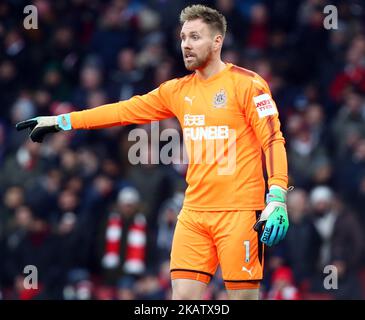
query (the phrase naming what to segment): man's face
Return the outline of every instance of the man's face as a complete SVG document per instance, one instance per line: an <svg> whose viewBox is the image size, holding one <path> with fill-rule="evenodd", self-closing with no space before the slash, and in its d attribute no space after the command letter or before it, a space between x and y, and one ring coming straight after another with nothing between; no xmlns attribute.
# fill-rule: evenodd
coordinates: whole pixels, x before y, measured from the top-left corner
<svg viewBox="0 0 365 320"><path fill-rule="evenodd" d="M200 19L195 20L187 21L183 24L182 29L180 34L181 40L181 46L185 67L190 71L204 68L207 64L212 58L213 54L214 42L214 36L209 28L209 26Z"/></svg>

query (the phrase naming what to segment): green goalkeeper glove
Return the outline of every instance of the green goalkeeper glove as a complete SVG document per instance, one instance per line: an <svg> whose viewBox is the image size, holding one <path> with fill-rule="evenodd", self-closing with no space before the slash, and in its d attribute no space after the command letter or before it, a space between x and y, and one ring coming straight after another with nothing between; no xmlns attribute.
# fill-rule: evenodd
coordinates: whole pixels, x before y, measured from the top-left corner
<svg viewBox="0 0 365 320"><path fill-rule="evenodd" d="M266 208L262 212L259 218L254 226L254 230L258 232L262 232L260 240L265 244L269 246L275 245L285 238L289 225L288 214L287 216L286 197L287 191L282 188L276 186L272 186L269 191L267 195L266 204L267 202ZM263 231L262 229L262 225L265 225Z"/></svg>
<svg viewBox="0 0 365 320"><path fill-rule="evenodd" d="M30 119L20 122L16 124L16 128L18 131L29 128L31 133L29 135L32 141L40 143L42 142L46 134L61 131L71 130L72 128L71 123L70 114L63 114L56 116L43 116Z"/></svg>

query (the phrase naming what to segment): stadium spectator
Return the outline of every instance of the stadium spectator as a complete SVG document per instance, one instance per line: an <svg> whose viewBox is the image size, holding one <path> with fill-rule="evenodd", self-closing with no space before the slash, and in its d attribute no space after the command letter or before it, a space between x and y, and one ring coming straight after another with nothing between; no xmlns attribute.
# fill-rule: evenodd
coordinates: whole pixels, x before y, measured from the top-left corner
<svg viewBox="0 0 365 320"><path fill-rule="evenodd" d="M147 238L148 234L148 228L144 214L139 211L140 201L140 195L136 189L132 187L125 187L118 192L117 203L115 210L108 214L100 230L99 248L98 249L103 278L103 282L108 285L115 286L120 278L125 275L138 276L143 274L147 268L148 242Z"/></svg>

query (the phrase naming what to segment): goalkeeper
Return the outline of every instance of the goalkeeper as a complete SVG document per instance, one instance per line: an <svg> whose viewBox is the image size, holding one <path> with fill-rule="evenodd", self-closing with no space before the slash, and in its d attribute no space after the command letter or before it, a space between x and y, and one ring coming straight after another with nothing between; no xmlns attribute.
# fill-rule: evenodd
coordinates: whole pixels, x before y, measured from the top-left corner
<svg viewBox="0 0 365 320"><path fill-rule="evenodd" d="M186 178L188 184L182 209L178 217L172 246L170 267L173 299L202 299L204 290L220 264L229 299L258 299L260 282L263 277L263 253L264 245L272 246L280 242L285 236L289 225L286 207L286 196L288 179L285 143L280 127L278 111L266 82L256 73L221 60L221 51L226 30L226 18L217 11L203 5L192 5L181 12L181 48L185 66L192 73L184 77L167 81L154 90L142 96L135 96L128 100L67 114L33 118L17 124L19 130L30 128L30 139L41 143L47 134L66 130L105 128L120 125L141 124L177 116L183 131L189 159L189 166ZM262 162L263 153L265 157L269 191L265 201L265 185ZM195 161L194 151L197 145L201 151L200 161ZM224 150L211 150L212 141L222 146ZM226 156L228 165L222 168L222 160ZM219 154L215 161L209 158L213 154Z"/></svg>

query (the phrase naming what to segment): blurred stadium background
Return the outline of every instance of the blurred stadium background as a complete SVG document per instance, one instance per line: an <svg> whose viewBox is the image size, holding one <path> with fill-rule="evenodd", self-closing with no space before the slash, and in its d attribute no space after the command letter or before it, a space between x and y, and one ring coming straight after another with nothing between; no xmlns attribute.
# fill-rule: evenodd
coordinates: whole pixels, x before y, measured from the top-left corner
<svg viewBox="0 0 365 320"><path fill-rule="evenodd" d="M186 74L180 53L178 16L181 9L195 1L143 0L40 0L34 1L9 0L0 2L0 299L170 299L169 254L175 222L183 200L185 165L130 165L127 158L129 145L128 132L135 126L93 131L82 131L54 135L41 145L30 142L26 133L14 131L14 123L38 115L53 115L96 106L128 98L155 88L165 80ZM268 81L281 114L282 127L286 137L291 185L296 187L289 195L288 203L291 226L285 241L275 248L266 250L266 270L261 292L262 299L361 299L365 297L365 258L364 254L365 202L365 6L362 0L266 0L218 0L198 2L218 8L228 18L228 30L223 53L224 60L256 71ZM323 28L323 7L329 4L337 6L339 19L337 31ZM23 8L30 3L38 7L38 30L25 30ZM326 290L323 286L325 265L336 265L338 273L338 290ZM205 299L227 299L218 271L206 294ZM36 265L38 272L38 288L26 290L23 285L26 265ZM117 252L112 250L107 235L112 233L113 221L118 216L123 218L117 232L123 232ZM139 232L139 247L132 246L127 240L132 237L137 219L143 223ZM175 128L179 130L177 122L173 119L161 122L160 129ZM139 263L130 263L131 256L137 257Z"/></svg>

